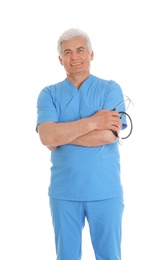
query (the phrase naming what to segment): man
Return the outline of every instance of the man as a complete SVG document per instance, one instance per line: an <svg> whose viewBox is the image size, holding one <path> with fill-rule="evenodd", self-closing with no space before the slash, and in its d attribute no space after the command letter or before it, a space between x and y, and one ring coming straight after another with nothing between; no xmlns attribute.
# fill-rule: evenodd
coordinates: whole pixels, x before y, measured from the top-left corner
<svg viewBox="0 0 168 260"><path fill-rule="evenodd" d="M126 126L125 118L121 120L118 112L113 110L117 105L123 101L123 95L120 86L112 80L106 80L98 78L90 73L90 65L94 55L89 37L86 33L78 29L69 29L62 34L58 41L58 50L60 63L63 65L67 76L65 80L54 85L46 87L39 93L37 104L37 129L42 144L47 147L51 152L51 179L49 189L49 193L51 212L54 230L57 260L81 260L82 230L86 217L88 221L92 243L97 260L121 260L121 243L123 204L123 194L120 176L120 158L117 139L115 132L119 133L120 129Z"/></svg>

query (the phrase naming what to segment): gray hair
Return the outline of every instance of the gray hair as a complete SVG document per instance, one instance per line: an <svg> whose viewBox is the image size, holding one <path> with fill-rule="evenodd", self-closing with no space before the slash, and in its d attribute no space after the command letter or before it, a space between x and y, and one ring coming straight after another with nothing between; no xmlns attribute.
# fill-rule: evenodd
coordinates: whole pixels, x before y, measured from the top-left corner
<svg viewBox="0 0 168 260"><path fill-rule="evenodd" d="M61 45L63 41L69 40L77 37L81 37L86 40L87 46L90 53L92 52L92 47L90 39L88 35L83 31L79 29L74 28L70 28L72 29L69 29L64 32L63 33L59 38L57 44L57 50L60 56L61 56Z"/></svg>

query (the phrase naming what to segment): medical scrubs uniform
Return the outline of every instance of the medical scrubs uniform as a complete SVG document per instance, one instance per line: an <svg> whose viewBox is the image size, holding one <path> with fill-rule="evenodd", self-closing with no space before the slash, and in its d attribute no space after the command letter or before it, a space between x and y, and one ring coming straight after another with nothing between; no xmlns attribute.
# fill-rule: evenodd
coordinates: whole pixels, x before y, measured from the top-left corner
<svg viewBox="0 0 168 260"><path fill-rule="evenodd" d="M87 217L93 246L97 260L121 260L120 246L121 240L121 223L123 208L123 193L120 175L120 156L117 140L115 143L94 147L87 147L69 144L63 145L51 152L51 178L48 192L50 199L51 212L55 234L57 257L58 260L76 260L81 259L81 231L84 224L85 217ZM63 81L56 84L44 88L39 94L37 104L37 125L44 122L69 122L92 116L98 111L104 109L112 110L123 101L123 94L119 85L115 81L101 79L91 74L83 83L79 89L74 86L67 78ZM124 103L116 110L124 111ZM127 125L123 116L123 128Z"/></svg>

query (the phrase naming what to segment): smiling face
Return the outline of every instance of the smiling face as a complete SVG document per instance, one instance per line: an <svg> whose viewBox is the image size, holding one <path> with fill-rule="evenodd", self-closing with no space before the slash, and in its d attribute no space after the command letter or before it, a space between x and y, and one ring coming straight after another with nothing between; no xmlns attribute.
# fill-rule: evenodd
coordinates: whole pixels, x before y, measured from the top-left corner
<svg viewBox="0 0 168 260"><path fill-rule="evenodd" d="M61 45L61 56L59 56L60 63L63 65L66 71L68 77L73 77L81 75L85 75L87 78L90 74L90 63L93 58L93 52L89 52L87 44L84 38L78 37L76 37L70 40L64 41L63 41Z"/></svg>

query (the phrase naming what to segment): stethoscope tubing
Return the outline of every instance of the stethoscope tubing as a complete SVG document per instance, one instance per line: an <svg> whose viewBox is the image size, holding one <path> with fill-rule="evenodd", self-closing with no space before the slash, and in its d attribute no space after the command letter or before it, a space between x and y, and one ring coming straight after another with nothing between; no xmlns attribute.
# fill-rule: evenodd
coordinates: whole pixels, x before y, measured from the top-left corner
<svg viewBox="0 0 168 260"><path fill-rule="evenodd" d="M130 121L131 127L130 131L128 135L124 137L120 137L116 131L112 130L113 133L117 138L126 139L131 135L133 128L133 123L131 118L128 113L127 113L124 111L119 111L121 112L117 112L122 115L124 114L128 117Z"/></svg>

